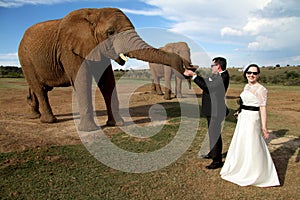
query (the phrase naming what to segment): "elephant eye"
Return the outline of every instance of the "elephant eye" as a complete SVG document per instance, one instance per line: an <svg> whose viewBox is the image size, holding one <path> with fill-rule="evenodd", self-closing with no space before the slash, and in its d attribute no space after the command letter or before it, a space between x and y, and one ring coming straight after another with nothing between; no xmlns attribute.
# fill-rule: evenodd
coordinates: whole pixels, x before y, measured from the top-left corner
<svg viewBox="0 0 300 200"><path fill-rule="evenodd" d="M114 35L115 31L113 28L110 28L109 30L108 28L107 35L110 36Z"/></svg>

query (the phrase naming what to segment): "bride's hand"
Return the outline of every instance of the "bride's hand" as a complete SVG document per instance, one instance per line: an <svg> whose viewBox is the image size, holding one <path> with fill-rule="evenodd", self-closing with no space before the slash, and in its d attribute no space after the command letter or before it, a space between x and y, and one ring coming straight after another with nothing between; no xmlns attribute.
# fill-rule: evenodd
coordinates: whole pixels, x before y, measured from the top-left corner
<svg viewBox="0 0 300 200"><path fill-rule="evenodd" d="M267 129L263 129L264 138L267 139L269 138L269 131Z"/></svg>
<svg viewBox="0 0 300 200"><path fill-rule="evenodd" d="M238 114L240 113L236 112L233 114L236 120L238 119Z"/></svg>

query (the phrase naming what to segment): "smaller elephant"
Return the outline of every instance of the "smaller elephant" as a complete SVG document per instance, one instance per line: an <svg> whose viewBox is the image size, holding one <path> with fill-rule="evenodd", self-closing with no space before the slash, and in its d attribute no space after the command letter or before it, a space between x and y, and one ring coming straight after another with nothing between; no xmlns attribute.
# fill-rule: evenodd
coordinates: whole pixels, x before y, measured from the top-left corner
<svg viewBox="0 0 300 200"><path fill-rule="evenodd" d="M178 75L176 75L175 71L173 69L166 65L154 63L149 63L149 68L150 68L153 79L152 88L152 93L160 95L164 95L163 94L160 83L160 80L163 76L165 79L165 88L164 99L169 100L171 99L171 79L173 74L175 74L175 97L181 98L182 96L182 76ZM190 54L190 49L187 43L185 42L177 42L175 43L169 43L159 49L167 52L174 53L178 54L179 56L190 63L191 63Z"/></svg>

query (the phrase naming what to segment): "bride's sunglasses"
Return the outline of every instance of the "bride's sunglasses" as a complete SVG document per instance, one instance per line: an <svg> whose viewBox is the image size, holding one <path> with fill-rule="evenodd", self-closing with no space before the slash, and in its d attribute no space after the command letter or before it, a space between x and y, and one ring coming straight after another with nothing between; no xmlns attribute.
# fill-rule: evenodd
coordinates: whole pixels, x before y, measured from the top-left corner
<svg viewBox="0 0 300 200"><path fill-rule="evenodd" d="M251 74L256 75L260 74L257 72L247 71L246 74L250 75Z"/></svg>

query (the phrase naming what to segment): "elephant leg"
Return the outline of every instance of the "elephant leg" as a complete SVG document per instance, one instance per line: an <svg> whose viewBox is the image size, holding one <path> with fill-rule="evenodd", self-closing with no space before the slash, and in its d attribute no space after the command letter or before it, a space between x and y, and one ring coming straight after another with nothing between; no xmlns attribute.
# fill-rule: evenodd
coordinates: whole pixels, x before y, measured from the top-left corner
<svg viewBox="0 0 300 200"><path fill-rule="evenodd" d="M158 84L156 86L156 90L158 95L163 95L162 89L161 88L160 79L158 79Z"/></svg>
<svg viewBox="0 0 300 200"><path fill-rule="evenodd" d="M29 90L29 94L27 98L27 101L31 107L31 111L32 115L31 118L37 118L39 117L41 122L46 123L52 123L57 121L56 117L53 114L49 101L48 97L48 93L52 88L53 87L48 87L41 84L39 80L36 76L35 73L29 74L25 69L24 73L30 89Z"/></svg>
<svg viewBox="0 0 300 200"><path fill-rule="evenodd" d="M160 78L157 77L153 79L153 87L152 85L153 88L152 93L159 95L163 95L163 94L160 83Z"/></svg>
<svg viewBox="0 0 300 200"><path fill-rule="evenodd" d="M33 91L29 88L29 93L27 97L27 102L30 106L31 110L31 113L30 118L33 119L37 119L41 117L41 115L39 111L39 103L37 97Z"/></svg>
<svg viewBox="0 0 300 200"><path fill-rule="evenodd" d="M116 126L114 125L120 126L124 124L124 120L122 118L119 113L119 102L117 94L117 91L115 87L116 85L112 68L111 64L110 63L101 76L98 83L98 86L104 98L107 109L108 120L106 121L107 126Z"/></svg>
<svg viewBox="0 0 300 200"><path fill-rule="evenodd" d="M171 98L171 92L172 94L171 88L170 90L167 86L165 89L164 99L166 100L170 100Z"/></svg>
<svg viewBox="0 0 300 200"><path fill-rule="evenodd" d="M182 79L176 76L175 77L175 87L176 87L175 91L175 95L177 98L181 98L183 97L182 92Z"/></svg>
<svg viewBox="0 0 300 200"><path fill-rule="evenodd" d="M164 99L169 100L171 99L171 78L172 76L171 67L167 66L165 66L164 71L165 69L164 73L165 71L165 90Z"/></svg>
<svg viewBox="0 0 300 200"><path fill-rule="evenodd" d="M156 88L153 78L152 80L151 89L151 93L154 94L156 94Z"/></svg>
<svg viewBox="0 0 300 200"><path fill-rule="evenodd" d="M31 114L30 118L40 118L40 121L44 123L52 123L57 121L56 117L53 114L49 101L48 97L48 93L52 88L53 87L48 87L41 84L35 72L26 68L23 68L23 72L25 76L27 82L29 86L29 93L27 97L27 103L30 105L31 109ZM34 66L34 65L30 63L24 66L30 66Z"/></svg>
<svg viewBox="0 0 300 200"><path fill-rule="evenodd" d="M74 85L74 90L78 103L79 110L80 116L80 122L78 128L81 131L91 131L99 129L94 120L93 110L92 99L92 73L90 67L87 63L84 62L78 71Z"/></svg>
<svg viewBox="0 0 300 200"><path fill-rule="evenodd" d="M38 104L31 107L34 111L35 112L37 108L37 106L40 108L40 121L44 123L52 123L57 121L56 117L53 114L49 101L48 94L48 90L44 87L38 86L34 86L36 87L31 87L33 92L34 96L36 96Z"/></svg>
<svg viewBox="0 0 300 200"><path fill-rule="evenodd" d="M43 90L41 97L42 100L38 102L40 102L41 114L41 119L40 117L41 122L48 123L52 123L57 121L57 119L53 114L49 101L48 95L48 91L47 90Z"/></svg>
<svg viewBox="0 0 300 200"><path fill-rule="evenodd" d="M156 85L155 83L156 94L159 95L163 95L163 94L160 83L160 78L158 78L157 81Z"/></svg>

